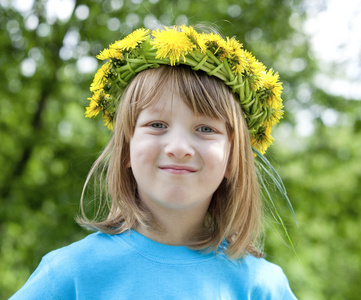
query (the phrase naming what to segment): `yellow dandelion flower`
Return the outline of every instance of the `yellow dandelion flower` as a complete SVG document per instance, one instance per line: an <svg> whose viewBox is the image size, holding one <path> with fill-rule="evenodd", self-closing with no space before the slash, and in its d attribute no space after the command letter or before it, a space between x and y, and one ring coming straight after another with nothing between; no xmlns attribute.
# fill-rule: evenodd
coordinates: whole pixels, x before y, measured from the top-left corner
<svg viewBox="0 0 361 300"><path fill-rule="evenodd" d="M189 26L181 25L180 27L181 31L185 32L186 34L193 44L194 44L199 47L200 52L205 53L206 51L206 47L204 41L201 37L200 35L193 27Z"/></svg>
<svg viewBox="0 0 361 300"><path fill-rule="evenodd" d="M105 49L99 53L96 57L97 58L101 60L105 60L114 58L117 59L121 60L122 58L122 54L116 49L112 49L114 48L108 49L107 48Z"/></svg>
<svg viewBox="0 0 361 300"><path fill-rule="evenodd" d="M264 154L269 146L271 146L274 140L274 139L271 135L271 127L265 127L261 126L255 135L251 135L251 142L252 146L256 148L262 154Z"/></svg>
<svg viewBox="0 0 361 300"><path fill-rule="evenodd" d="M233 38L229 39L227 36L227 46L229 47L230 51L228 57L230 66L232 67L232 71L236 73L242 73L248 68L249 64L249 63L246 57L245 52L242 48L242 44L238 42L235 38Z"/></svg>
<svg viewBox="0 0 361 300"><path fill-rule="evenodd" d="M267 73L261 75L262 79L262 83L264 88L270 91L269 96L267 100L268 105L275 108L282 104L281 94L283 89L282 84L283 83L279 82L279 77L278 73L273 74L275 73L274 72L271 68Z"/></svg>
<svg viewBox="0 0 361 300"><path fill-rule="evenodd" d="M149 37L150 29L141 28L136 30L124 38L124 39L117 41L109 46L110 49L115 49L122 52L122 51L127 50L127 51L135 48Z"/></svg>
<svg viewBox="0 0 361 300"><path fill-rule="evenodd" d="M270 96L267 101L269 105L273 107L277 106L282 103L281 92L282 94L282 85L280 84L271 89L271 93Z"/></svg>
<svg viewBox="0 0 361 300"><path fill-rule="evenodd" d="M90 87L90 91L93 92L104 88L106 80L106 74L109 72L110 68L110 63L108 62L104 64L103 65L96 73L93 81Z"/></svg>
<svg viewBox="0 0 361 300"><path fill-rule="evenodd" d="M264 123L264 126L269 127L271 127L278 123L283 117L284 112L283 109L283 105L281 104L276 107L272 107L270 110L270 114L268 118Z"/></svg>
<svg viewBox="0 0 361 300"><path fill-rule="evenodd" d="M224 39L220 36L216 34L212 33L209 34L203 33L200 36L206 46L208 50L210 50L213 54L222 59L222 58L227 57L232 50Z"/></svg>
<svg viewBox="0 0 361 300"><path fill-rule="evenodd" d="M252 71L252 74L258 77L259 77L266 71L266 67L262 63L257 60L253 60L255 61L251 62L250 67Z"/></svg>
<svg viewBox="0 0 361 300"><path fill-rule="evenodd" d="M87 99L91 101L90 102L89 106L86 109L85 116L86 114L86 117L90 118L94 117L99 114L99 113L102 109L100 105L101 101L103 100L106 95L103 91L96 91L91 98L89 98Z"/></svg>
<svg viewBox="0 0 361 300"><path fill-rule="evenodd" d="M106 110L105 109L102 117L102 118L105 124L103 125L108 127L108 129L113 130L114 122L113 114L110 113Z"/></svg>
<svg viewBox="0 0 361 300"><path fill-rule="evenodd" d="M261 87L263 86L263 76L266 72L266 67L260 62L249 52L245 50L244 49L244 54L248 62L248 72L250 76L251 74L251 81L252 89L256 91Z"/></svg>
<svg viewBox="0 0 361 300"><path fill-rule="evenodd" d="M101 108L98 103L92 100L91 101L88 107L86 107L86 109L85 116L89 118L96 117L94 116L98 115L101 110ZM89 99L91 99L90 97Z"/></svg>
<svg viewBox="0 0 361 300"><path fill-rule="evenodd" d="M238 43L240 42L233 37L231 38L227 37L227 44L230 48L235 49L241 49L243 45L242 43Z"/></svg>
<svg viewBox="0 0 361 300"><path fill-rule="evenodd" d="M158 31L153 31L152 34L155 40L151 41L151 45L157 50L157 59L169 58L171 66L174 66L176 62L179 62L182 56L185 62L185 56L188 52L192 51L195 46L185 32L180 31L175 27L171 28L165 27L165 30Z"/></svg>
<svg viewBox="0 0 361 300"><path fill-rule="evenodd" d="M277 83L279 79L279 76L277 72L275 75L273 69L271 69L266 72L267 73L262 74L262 77L264 77L264 87L268 89L270 89L274 87Z"/></svg>
<svg viewBox="0 0 361 300"><path fill-rule="evenodd" d="M254 57L251 53L246 50L244 50L244 55L247 60L248 60L249 68L249 72L258 77L266 73L266 67Z"/></svg>

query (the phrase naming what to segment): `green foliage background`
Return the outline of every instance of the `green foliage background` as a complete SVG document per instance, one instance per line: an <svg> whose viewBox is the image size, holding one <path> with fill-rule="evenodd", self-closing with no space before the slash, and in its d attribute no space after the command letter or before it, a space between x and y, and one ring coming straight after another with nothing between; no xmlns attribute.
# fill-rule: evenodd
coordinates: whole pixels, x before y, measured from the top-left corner
<svg viewBox="0 0 361 300"><path fill-rule="evenodd" d="M201 0L194 1L186 0L106 0L76 1L70 17L63 19L49 16L48 1L36 0L30 10L19 11L13 8L11 1L1 0L0 5L0 190L1 203L0 214L0 299L7 298L22 286L46 253L84 237L87 233L74 223L83 183L92 163L107 142L110 135L100 119L90 120L83 117L93 73L82 72L81 58L97 55L101 49L140 26L152 27L159 23L169 25L186 22L190 25L204 22L214 24L223 35L235 36L265 64L279 71L284 84L285 120L273 131L277 141L269 152L269 159L274 162L285 183L295 209L300 229L295 228L286 209L284 214L297 248L298 258L284 243L284 239L278 225L268 220L266 248L269 260L282 266L297 297L301 299L356 299L361 292L360 280L361 266L360 221L361 151L361 110L359 101L332 96L314 86L312 79L318 70L317 62L312 59L308 38L302 31L305 13L302 1L270 0L219 0L212 2ZM296 113L302 110L312 113L315 130L312 136L305 138L298 135L295 129ZM322 116L329 109L337 113L338 122L329 127ZM292 68L292 62L302 62L305 68Z"/></svg>

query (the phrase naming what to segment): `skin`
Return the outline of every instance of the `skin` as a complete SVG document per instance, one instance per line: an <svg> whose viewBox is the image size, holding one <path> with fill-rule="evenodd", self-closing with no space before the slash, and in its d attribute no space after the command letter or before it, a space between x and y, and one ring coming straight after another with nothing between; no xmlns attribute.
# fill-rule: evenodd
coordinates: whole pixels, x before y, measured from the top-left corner
<svg viewBox="0 0 361 300"><path fill-rule="evenodd" d="M140 225L136 230L151 239L164 244L173 245L185 245L188 239L203 226L203 221L213 194L227 174L227 167L230 148L230 143L225 124L220 120L204 116L197 116L192 111L177 95L170 96L164 92L159 100L141 112L138 118L133 136L130 143L130 160L128 164L131 168L137 183L138 190L141 201L145 204L159 223L165 228L165 232L160 233Z"/></svg>

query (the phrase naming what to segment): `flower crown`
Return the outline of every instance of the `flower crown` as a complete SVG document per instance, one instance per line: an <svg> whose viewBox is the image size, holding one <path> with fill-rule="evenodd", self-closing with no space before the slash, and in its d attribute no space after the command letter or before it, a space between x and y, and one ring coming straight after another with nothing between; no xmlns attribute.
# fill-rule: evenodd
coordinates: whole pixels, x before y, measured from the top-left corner
<svg viewBox="0 0 361 300"><path fill-rule="evenodd" d="M189 26L181 26L152 31L142 28L136 30L121 40L115 42L101 52L96 58L107 61L97 72L89 89L93 94L89 105L86 109L86 117L94 117L101 111L106 125L109 129L113 129L114 116L120 96L129 83L137 73L149 68L155 68L162 64L174 66L179 64L188 65L194 70L202 70L210 76L214 76L222 80L235 93L244 113L253 147L263 154L273 141L271 134L272 127L279 122L283 115L281 94L282 90L282 84L279 80L278 74L271 69L267 71L265 66L246 50L242 49L242 45L234 38L228 38L224 39L213 33L199 33Z"/></svg>

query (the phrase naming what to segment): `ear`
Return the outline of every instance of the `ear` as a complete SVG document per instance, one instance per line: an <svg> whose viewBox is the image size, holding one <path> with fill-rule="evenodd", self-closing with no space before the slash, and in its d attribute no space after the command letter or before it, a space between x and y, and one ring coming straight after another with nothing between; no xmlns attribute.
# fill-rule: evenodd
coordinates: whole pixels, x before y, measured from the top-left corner
<svg viewBox="0 0 361 300"><path fill-rule="evenodd" d="M125 166L127 167L125 168L131 168L131 162L129 158L128 161Z"/></svg>

